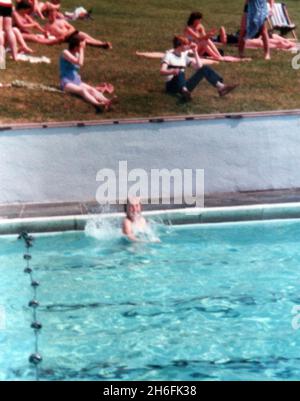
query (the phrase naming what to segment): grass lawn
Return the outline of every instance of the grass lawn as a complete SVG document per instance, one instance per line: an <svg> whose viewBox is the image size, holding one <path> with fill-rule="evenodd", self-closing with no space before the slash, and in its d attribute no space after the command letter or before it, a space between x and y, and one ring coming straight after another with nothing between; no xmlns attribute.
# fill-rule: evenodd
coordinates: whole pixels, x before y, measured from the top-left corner
<svg viewBox="0 0 300 401"><path fill-rule="evenodd" d="M199 10L204 13L207 28L225 26L230 33L239 27L244 0L163 0L72 0L62 0L63 8L70 10L80 3L87 8L94 7L94 21L84 21L75 24L78 28L102 39L111 41L114 47L111 52L88 48L86 55L86 64L82 70L82 78L91 83L112 82L120 99L115 111L95 116L93 108L79 99L63 94L40 92L21 89L1 89L0 122L34 122L64 120L79 120L154 116L163 115L271 110L300 108L300 97L299 72L291 68L292 53L273 51L271 63L264 61L262 51L247 50L248 55L254 58L251 63L233 64L223 63L216 66L216 70L223 75L227 82L239 82L242 86L227 98L220 99L207 83L203 83L195 93L193 103L186 105L179 103L177 99L163 94L164 83L159 74L159 60L148 60L135 57L135 51L163 51L171 47L171 40L174 33L182 33L185 23L190 11ZM58 58L64 46L49 47L31 44L37 54L51 57L52 65L7 61L7 70L0 71L0 82L5 83L18 79L49 85L58 85ZM300 13L299 0L286 0L291 17L296 24L300 26ZM236 54L236 49L228 47L225 54Z"/></svg>

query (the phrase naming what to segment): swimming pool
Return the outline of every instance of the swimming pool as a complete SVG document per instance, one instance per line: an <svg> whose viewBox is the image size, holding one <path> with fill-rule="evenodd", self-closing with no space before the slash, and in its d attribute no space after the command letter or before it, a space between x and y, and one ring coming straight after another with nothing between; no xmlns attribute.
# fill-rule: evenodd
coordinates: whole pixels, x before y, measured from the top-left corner
<svg viewBox="0 0 300 401"><path fill-rule="evenodd" d="M300 221L293 220L246 223L183 226L159 229L161 244L128 244L122 240L117 230L82 232L36 236L32 262L36 278L42 283L37 294L40 302L39 317L44 326L40 338L40 350L44 359L41 368L41 380L263 380L285 380L298 379L300 372L299 356L300 334L292 328L292 307L299 305L300 255L298 243L300 232ZM23 244L14 237L0 237L0 304L6 309L6 330L0 331L0 380L32 380L36 377L27 360L35 345L31 327L31 313L27 305L32 296L32 291L24 274Z"/></svg>

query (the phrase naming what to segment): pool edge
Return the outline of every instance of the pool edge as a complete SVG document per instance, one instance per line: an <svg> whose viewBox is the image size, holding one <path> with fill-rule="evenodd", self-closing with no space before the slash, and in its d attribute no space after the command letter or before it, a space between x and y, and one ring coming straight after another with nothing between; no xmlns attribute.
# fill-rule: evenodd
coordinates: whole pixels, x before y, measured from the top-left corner
<svg viewBox="0 0 300 401"><path fill-rule="evenodd" d="M226 223L283 219L300 219L300 202L295 203L263 204L257 205L204 208L195 208L177 209L165 211L149 211L144 213L145 217L169 225L197 224L220 223ZM124 216L124 213L107 213L109 214L78 215L51 217L20 218L10 219L0 219L0 235L6 235L17 234L23 231L33 233L71 231L83 231L88 221L95 219L99 217L106 220L114 220L121 221Z"/></svg>

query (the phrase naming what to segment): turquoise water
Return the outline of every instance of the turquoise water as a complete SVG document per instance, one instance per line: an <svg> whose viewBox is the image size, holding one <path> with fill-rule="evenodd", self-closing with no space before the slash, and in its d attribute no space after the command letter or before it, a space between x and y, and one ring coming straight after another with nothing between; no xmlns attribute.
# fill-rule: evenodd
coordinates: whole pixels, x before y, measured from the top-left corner
<svg viewBox="0 0 300 401"><path fill-rule="evenodd" d="M300 221L274 222L159 228L160 244L128 244L122 240L117 229L93 229L88 233L70 233L36 237L32 265L35 269L35 277L41 282L38 299L41 303L39 317L44 326L40 338L40 349L44 359L41 368L41 380L276 380L300 379L300 332L292 328L292 308L300 303ZM24 273L23 246L14 237L0 239L0 304L6 308L6 330L0 331L0 380L34 380L34 372L28 363L28 357L34 349L34 337L30 328L31 312L27 305L33 294Z"/></svg>

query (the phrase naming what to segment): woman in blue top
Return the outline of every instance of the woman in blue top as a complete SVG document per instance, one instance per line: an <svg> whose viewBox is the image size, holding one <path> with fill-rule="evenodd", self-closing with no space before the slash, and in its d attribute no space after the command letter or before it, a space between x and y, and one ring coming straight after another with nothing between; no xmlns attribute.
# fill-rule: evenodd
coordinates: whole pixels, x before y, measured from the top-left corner
<svg viewBox="0 0 300 401"><path fill-rule="evenodd" d="M240 56L243 57L244 53L246 39L253 39L262 36L263 41L264 45L265 59L270 61L271 57L270 54L269 37L266 22L268 15L268 2L272 10L274 4L274 0L246 0L240 33L239 48Z"/></svg>
<svg viewBox="0 0 300 401"><path fill-rule="evenodd" d="M61 89L66 92L80 96L96 107L96 112L100 112L102 109L107 110L111 107L112 101L104 96L104 95L95 88L83 82L79 73L80 67L84 66L84 53L86 45L86 42L81 40L78 35L74 35L69 40L69 50L64 50L60 58L60 77Z"/></svg>

